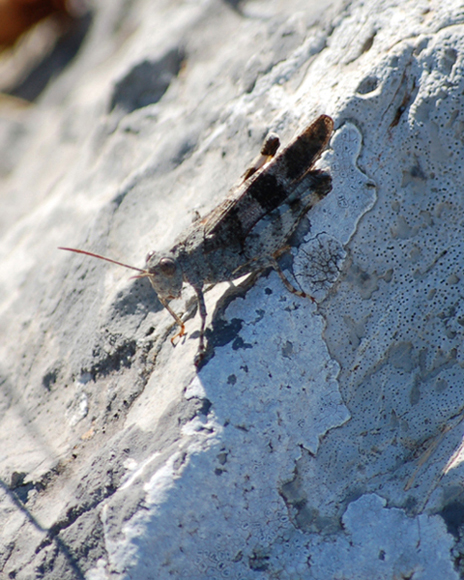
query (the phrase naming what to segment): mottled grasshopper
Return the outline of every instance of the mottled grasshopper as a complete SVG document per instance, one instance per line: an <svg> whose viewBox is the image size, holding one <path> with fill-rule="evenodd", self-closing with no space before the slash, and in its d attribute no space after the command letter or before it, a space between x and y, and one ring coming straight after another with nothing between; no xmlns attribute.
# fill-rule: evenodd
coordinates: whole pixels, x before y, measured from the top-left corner
<svg viewBox="0 0 464 580"><path fill-rule="evenodd" d="M193 287L197 295L201 322L198 361L204 352L204 339L206 312L203 290L205 284L214 284L235 279L249 273L272 267L276 270L287 288L300 296L306 296L303 292L295 289L282 272L276 259L289 249L288 240L304 216L316 203L330 192L332 187L331 175L312 167L327 146L333 131L333 121L329 116L321 115L284 149L275 156L280 140L273 134L264 143L260 156L245 173L240 183L232 189L227 198L205 217L194 222L177 240L170 251L163 253L150 252L147 257L145 269L137 268L94 253L72 248L60 248L105 260L141 272L136 278L148 277L162 304L181 328L171 341L185 334L184 323L169 305L169 300L180 297L183 283L187 282Z"/></svg>

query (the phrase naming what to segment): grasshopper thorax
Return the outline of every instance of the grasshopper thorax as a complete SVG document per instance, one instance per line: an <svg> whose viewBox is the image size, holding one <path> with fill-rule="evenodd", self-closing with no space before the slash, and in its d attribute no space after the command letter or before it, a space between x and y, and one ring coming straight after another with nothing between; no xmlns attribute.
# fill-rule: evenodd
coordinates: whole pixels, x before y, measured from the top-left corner
<svg viewBox="0 0 464 580"><path fill-rule="evenodd" d="M180 297L182 288L183 280L182 271L178 263L174 257L167 255L160 255L154 252L150 252L146 258L146 272L152 286L157 294L161 299L168 300L174 299Z"/></svg>

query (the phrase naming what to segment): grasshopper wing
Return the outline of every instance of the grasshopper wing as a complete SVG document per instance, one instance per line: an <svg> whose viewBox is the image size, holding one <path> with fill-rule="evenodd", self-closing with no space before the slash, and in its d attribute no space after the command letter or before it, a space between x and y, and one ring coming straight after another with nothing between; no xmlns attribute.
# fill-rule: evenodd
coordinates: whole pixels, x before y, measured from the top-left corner
<svg viewBox="0 0 464 580"><path fill-rule="evenodd" d="M332 118L322 114L273 159L244 182L238 188L234 188L229 196L203 220L205 237L213 246L220 245L232 240L243 245L248 234L260 220L287 201L301 180L311 171L314 164L326 148L332 134L334 124Z"/></svg>

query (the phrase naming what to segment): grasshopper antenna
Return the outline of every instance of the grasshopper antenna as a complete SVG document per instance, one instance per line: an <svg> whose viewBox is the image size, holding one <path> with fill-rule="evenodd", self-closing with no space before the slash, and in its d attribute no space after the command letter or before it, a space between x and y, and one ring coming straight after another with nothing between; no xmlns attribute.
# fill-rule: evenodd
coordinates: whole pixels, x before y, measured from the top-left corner
<svg viewBox="0 0 464 580"><path fill-rule="evenodd" d="M151 275L149 271L132 266L92 252L73 248L63 247L58 247L58 249L82 254L99 259L134 270L142 273L130 278L137 278L150 277ZM175 312L171 308L166 300L162 296L158 296L161 303L168 311L180 327L180 331L170 340L173 345L176 338L184 336L185 332L185 325ZM202 294L200 299L203 301ZM201 302L200 304L200 310L202 307ZM204 301L203 303L203 309L204 307ZM206 315L205 311L204 318Z"/></svg>
<svg viewBox="0 0 464 580"><path fill-rule="evenodd" d="M58 249L82 254L86 255L103 260L137 271L143 274L139 276L134 276L134 278L139 278L149 276L149 274L147 270L142 269L132 266L126 264L109 258L98 254L83 250L73 248L63 247L58 247Z"/></svg>

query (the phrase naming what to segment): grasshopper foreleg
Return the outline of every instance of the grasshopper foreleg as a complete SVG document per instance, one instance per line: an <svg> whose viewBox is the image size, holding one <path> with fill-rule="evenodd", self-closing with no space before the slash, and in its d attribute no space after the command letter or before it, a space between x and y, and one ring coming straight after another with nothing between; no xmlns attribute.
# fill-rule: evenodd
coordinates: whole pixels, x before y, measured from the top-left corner
<svg viewBox="0 0 464 580"><path fill-rule="evenodd" d="M161 303L168 311L175 320L178 325L179 325L180 329L177 334L173 337L171 339L171 343L174 345L175 340L185 335L185 326L181 319L180 318L172 309L169 305L167 301L161 297L159 297L159 299Z"/></svg>

